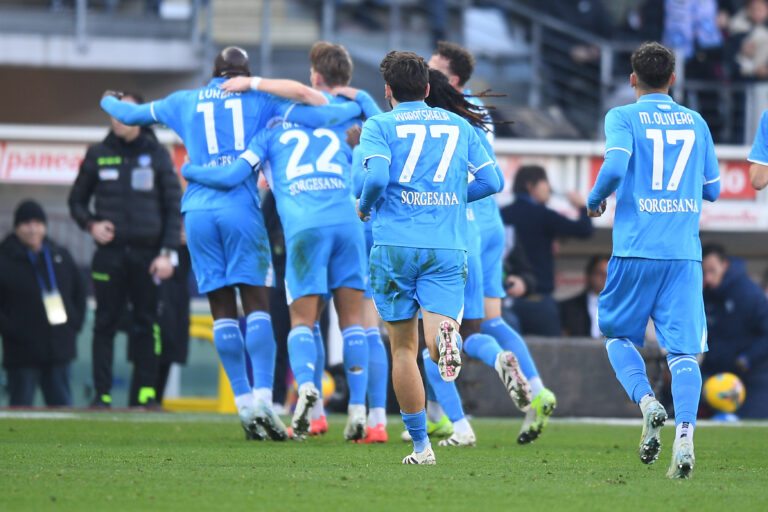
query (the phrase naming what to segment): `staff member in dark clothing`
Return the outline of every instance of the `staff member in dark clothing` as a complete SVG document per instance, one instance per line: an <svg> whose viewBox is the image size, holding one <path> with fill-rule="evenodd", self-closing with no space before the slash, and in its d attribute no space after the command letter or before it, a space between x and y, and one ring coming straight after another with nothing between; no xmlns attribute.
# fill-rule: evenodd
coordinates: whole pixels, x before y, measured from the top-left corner
<svg viewBox="0 0 768 512"><path fill-rule="evenodd" d="M704 247L702 253L704 300L707 322L708 345L709 351L705 353L701 369L703 379L720 372L729 372L737 374L743 382L746 389L746 400L737 413L742 418L768 418L768 299L761 288L748 277L743 259L728 257L724 248L716 243Z"/></svg>
<svg viewBox="0 0 768 512"><path fill-rule="evenodd" d="M46 217L41 205L28 199L17 207L14 218L14 232L7 236L0 245L0 333L3 349L3 365L7 371L10 406L31 406L37 386L41 387L46 406L71 406L70 377L70 363L76 356L76 337L82 326L85 310L85 289L83 280L69 252L46 236Z"/></svg>
<svg viewBox="0 0 768 512"><path fill-rule="evenodd" d="M92 275L97 305L93 341L93 373L96 395L92 406L108 407L111 402L112 368L115 332L126 301L132 305L133 330L131 334L134 369L133 381L138 389L129 399L129 405L154 406L160 336L157 321L158 283L172 276L180 234L180 185L168 152L159 142L150 129L124 125L112 118L112 130L102 142L89 148L70 193L69 204L71 215L81 228L91 233L97 245L92 264ZM135 103L141 102L136 94L123 94L121 100ZM94 196L95 210L89 210L89 202Z"/></svg>
<svg viewBox="0 0 768 512"><path fill-rule="evenodd" d="M576 193L569 193L568 198L572 205L580 210L579 220L572 220L545 206L551 196L551 188L544 168L533 165L521 167L517 172L513 185L515 201L501 210L503 222L514 227L516 235L524 249L529 261L533 263L537 286L536 290L524 299L515 300L514 309L521 321L523 334L536 334L550 336L557 336L561 335L559 312L555 301L551 294L554 289L554 262L553 243L555 238L571 236L581 238L589 238L595 231L587 214L585 199Z"/></svg>

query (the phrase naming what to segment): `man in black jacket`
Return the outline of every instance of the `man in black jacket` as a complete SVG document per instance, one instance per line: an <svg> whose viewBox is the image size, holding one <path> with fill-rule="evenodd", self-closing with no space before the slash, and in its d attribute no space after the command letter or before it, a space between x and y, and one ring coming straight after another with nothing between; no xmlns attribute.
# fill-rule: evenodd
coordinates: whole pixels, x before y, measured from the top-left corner
<svg viewBox="0 0 768 512"><path fill-rule="evenodd" d="M102 142L89 148L69 197L70 214L80 227L92 235L97 245L92 264L92 275L97 306L93 342L93 375L96 394L93 406L108 407L111 402L112 366L115 334L126 300L132 305L133 326L131 335L134 370L132 389L136 390L129 399L129 405L154 405L156 396L155 385L160 347L160 335L157 323L158 283L172 276L180 234L180 185L168 152L158 141L151 129L125 125L112 118L112 130ZM127 93L121 99L134 103L141 102L137 95ZM94 196L95 210L90 211L89 202Z"/></svg>
<svg viewBox="0 0 768 512"><path fill-rule="evenodd" d="M597 320L597 306L598 296L605 286L607 275L607 266L610 259L609 255L593 255L588 261L586 268L586 286L583 292L559 303L562 332L563 336L573 336L598 338L602 337Z"/></svg>
<svg viewBox="0 0 768 512"><path fill-rule="evenodd" d="M70 377L70 362L76 357L76 336L82 326L85 310L85 290L81 275L68 251L46 237L46 216L40 204L29 200L21 203L16 209L14 219L14 232L7 236L0 245L0 332L3 348L3 364L8 374L8 386L11 406L32 406L37 384L41 387L47 406L71 406Z"/></svg>
<svg viewBox="0 0 768 512"><path fill-rule="evenodd" d="M705 354L701 369L703 379L720 372L736 373L742 380L746 389L745 402L736 413L743 418L768 418L768 301L762 289L748 277L743 259L729 257L722 245L710 244L702 249L702 259L704 291L704 302L707 320L708 350Z"/></svg>

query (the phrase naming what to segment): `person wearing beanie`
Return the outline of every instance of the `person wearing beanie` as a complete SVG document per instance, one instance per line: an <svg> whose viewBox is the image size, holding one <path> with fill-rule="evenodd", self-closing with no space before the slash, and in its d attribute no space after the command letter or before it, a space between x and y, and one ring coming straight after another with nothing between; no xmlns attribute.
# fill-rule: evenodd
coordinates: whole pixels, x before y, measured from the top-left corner
<svg viewBox="0 0 768 512"><path fill-rule="evenodd" d="M76 356L76 337L83 324L86 294L82 277L68 251L46 236L46 215L40 204L32 200L25 200L18 205L14 213L13 230L0 244L0 335L3 347L3 364L8 376L8 387L11 406L32 406L37 386L41 388L46 406L72 406L70 386L70 363Z"/></svg>

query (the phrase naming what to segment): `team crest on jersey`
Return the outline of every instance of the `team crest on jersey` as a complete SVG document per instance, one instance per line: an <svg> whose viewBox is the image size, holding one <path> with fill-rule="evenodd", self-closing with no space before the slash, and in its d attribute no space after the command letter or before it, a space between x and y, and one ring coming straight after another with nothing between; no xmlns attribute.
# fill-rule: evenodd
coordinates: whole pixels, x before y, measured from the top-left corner
<svg viewBox="0 0 768 512"><path fill-rule="evenodd" d="M149 167L151 164L151 159L150 155L146 154L143 154L138 157L138 162L141 167Z"/></svg>

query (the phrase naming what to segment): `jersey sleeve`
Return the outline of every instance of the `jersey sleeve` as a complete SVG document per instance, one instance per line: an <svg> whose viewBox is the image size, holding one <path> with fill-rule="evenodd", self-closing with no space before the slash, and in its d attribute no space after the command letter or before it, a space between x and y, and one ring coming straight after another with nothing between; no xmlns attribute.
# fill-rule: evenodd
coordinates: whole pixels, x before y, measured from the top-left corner
<svg viewBox="0 0 768 512"><path fill-rule="evenodd" d="M269 156L269 140L270 129L262 129L251 139L245 152L238 156L245 160L250 164L252 168L257 169L262 162L268 160Z"/></svg>
<svg viewBox="0 0 768 512"><path fill-rule="evenodd" d="M706 138L706 155L704 171L704 184L714 183L720 180L719 165L715 151L714 143L709 128L704 121L705 136Z"/></svg>
<svg viewBox="0 0 768 512"><path fill-rule="evenodd" d="M179 133L182 121L178 114L184 107L183 103L185 95L183 91L178 91L162 99L153 101L149 105L150 113L155 122L161 123Z"/></svg>
<svg viewBox="0 0 768 512"><path fill-rule="evenodd" d="M136 125L145 126L153 124L156 120L152 117L150 104L136 104L122 101L113 96L107 96L101 99L100 105L103 110L122 123L128 125Z"/></svg>
<svg viewBox="0 0 768 512"><path fill-rule="evenodd" d="M493 166L494 163L491 157L486 150L475 129L470 126L469 124L462 120L469 129L469 138L468 147L469 151L468 158L468 162L469 172L473 174L477 174L477 171L487 166ZM498 177L495 180L496 187L498 187Z"/></svg>
<svg viewBox="0 0 768 512"><path fill-rule="evenodd" d="M762 114L752 147L747 159L751 162L763 165L768 166L768 110Z"/></svg>
<svg viewBox="0 0 768 512"><path fill-rule="evenodd" d="M372 158L380 157L386 160L390 163L392 159L391 150L383 132L382 127L379 120L375 118L370 118L363 126L359 144L363 165L367 167L367 162Z"/></svg>
<svg viewBox="0 0 768 512"><path fill-rule="evenodd" d="M605 153L616 150L625 152L631 156L633 149L633 138L631 126L628 120L622 114L620 110L614 108L608 112L605 118L604 128L606 137Z"/></svg>
<svg viewBox="0 0 768 512"><path fill-rule="evenodd" d="M296 123L313 128L333 126L360 116L361 112L360 105L353 101L348 101L341 103L333 103L326 105L316 106L310 106L298 104L289 104L283 108L283 116L285 121Z"/></svg>

